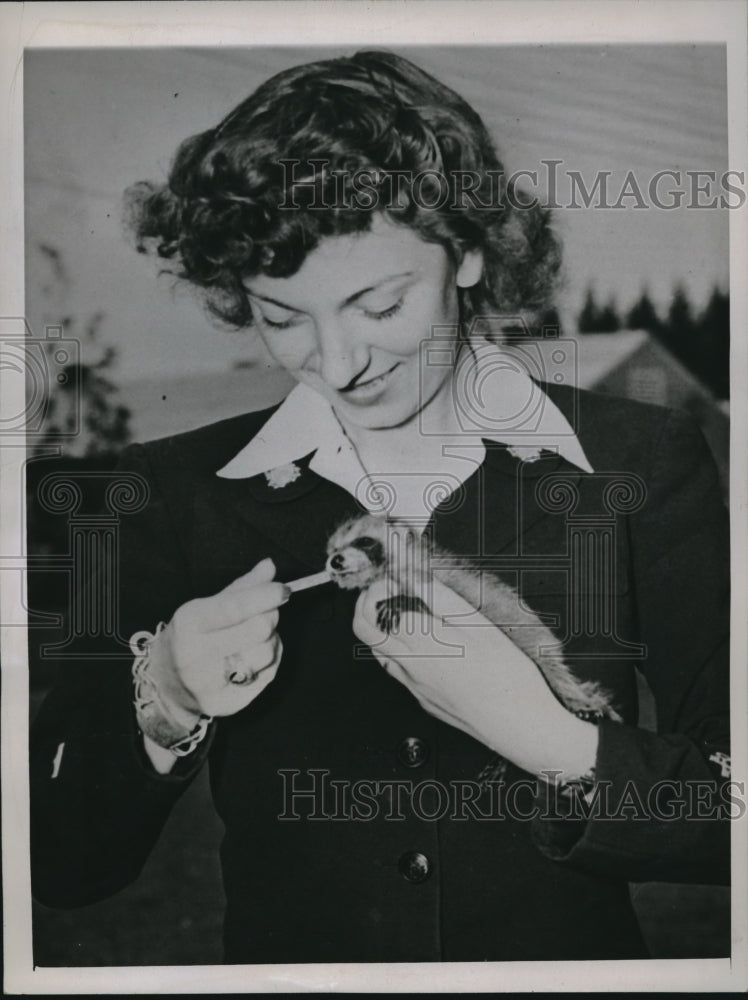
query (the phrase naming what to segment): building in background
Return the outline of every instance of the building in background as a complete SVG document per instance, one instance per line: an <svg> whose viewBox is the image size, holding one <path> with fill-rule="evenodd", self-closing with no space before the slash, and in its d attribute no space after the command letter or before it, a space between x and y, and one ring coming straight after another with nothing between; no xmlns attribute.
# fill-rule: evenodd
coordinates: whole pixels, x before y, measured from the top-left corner
<svg viewBox="0 0 748 1000"><path fill-rule="evenodd" d="M726 498L729 490L729 404L716 398L707 386L685 368L679 360L648 332L639 330L622 330L614 333L588 333L576 336L576 370L578 387L686 411L697 421L711 449L719 470L723 492ZM556 342L552 337L536 341L549 370L552 363L551 355Z"/></svg>

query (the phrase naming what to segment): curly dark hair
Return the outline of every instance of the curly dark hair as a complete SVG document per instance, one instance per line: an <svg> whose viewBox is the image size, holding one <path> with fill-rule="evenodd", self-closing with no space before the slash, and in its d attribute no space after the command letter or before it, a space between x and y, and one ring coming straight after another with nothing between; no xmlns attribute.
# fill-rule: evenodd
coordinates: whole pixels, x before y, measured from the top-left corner
<svg viewBox="0 0 748 1000"><path fill-rule="evenodd" d="M387 52L362 51L348 58L336 58L295 67L275 75L239 104L217 127L186 139L179 148L164 186L141 182L126 191L127 218L139 250L174 261L177 274L203 290L211 312L240 327L252 324L252 310L242 281L260 272L277 278L292 275L323 237L368 231L375 210L414 230L426 241L441 244L456 262L466 250L481 249L485 264L479 284L459 291L462 322L478 316L532 312L547 304L560 264L559 245L551 227L549 213L508 183L487 130L479 115L459 95L404 58Z"/></svg>

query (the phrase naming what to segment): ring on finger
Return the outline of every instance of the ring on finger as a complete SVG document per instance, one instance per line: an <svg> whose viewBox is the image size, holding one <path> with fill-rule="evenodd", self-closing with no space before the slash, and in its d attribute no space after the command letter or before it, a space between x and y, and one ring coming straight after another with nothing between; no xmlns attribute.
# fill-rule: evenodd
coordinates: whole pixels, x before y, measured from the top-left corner
<svg viewBox="0 0 748 1000"><path fill-rule="evenodd" d="M253 682L256 678L256 672L252 670L248 671L242 668L243 657L241 653L233 653L224 656L224 661L225 669L224 674L226 682L238 686L244 686Z"/></svg>
<svg viewBox="0 0 748 1000"><path fill-rule="evenodd" d="M256 674L253 670L248 674L243 671L233 671L229 674L228 679L229 683L238 686L245 686L253 682L256 678Z"/></svg>

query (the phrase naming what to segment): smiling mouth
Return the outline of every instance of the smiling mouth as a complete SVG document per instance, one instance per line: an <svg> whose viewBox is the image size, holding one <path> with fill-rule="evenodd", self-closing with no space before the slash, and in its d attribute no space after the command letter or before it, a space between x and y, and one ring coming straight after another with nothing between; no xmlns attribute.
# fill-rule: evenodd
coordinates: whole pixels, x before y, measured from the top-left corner
<svg viewBox="0 0 748 1000"><path fill-rule="evenodd" d="M386 380L388 376L394 372L397 367L399 367L400 362L396 362L391 368L380 374L371 378L364 380L344 389L340 390L341 394L354 394L359 390L366 390L375 389Z"/></svg>

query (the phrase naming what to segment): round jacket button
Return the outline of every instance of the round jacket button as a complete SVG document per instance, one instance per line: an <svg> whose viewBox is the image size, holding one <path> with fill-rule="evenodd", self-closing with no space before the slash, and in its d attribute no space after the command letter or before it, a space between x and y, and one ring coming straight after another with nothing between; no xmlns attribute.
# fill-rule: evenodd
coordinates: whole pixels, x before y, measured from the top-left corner
<svg viewBox="0 0 748 1000"><path fill-rule="evenodd" d="M406 880L412 883L418 883L422 882L429 876L431 869L431 865L428 858L422 853L413 851L404 853L398 862L399 871Z"/></svg>
<svg viewBox="0 0 748 1000"><path fill-rule="evenodd" d="M405 766L411 768L415 768L424 764L428 758L429 754L429 749L427 744L422 740L416 737L406 737L399 745L397 749L397 757L400 763Z"/></svg>

